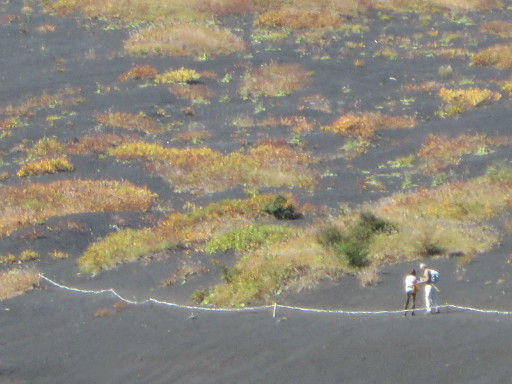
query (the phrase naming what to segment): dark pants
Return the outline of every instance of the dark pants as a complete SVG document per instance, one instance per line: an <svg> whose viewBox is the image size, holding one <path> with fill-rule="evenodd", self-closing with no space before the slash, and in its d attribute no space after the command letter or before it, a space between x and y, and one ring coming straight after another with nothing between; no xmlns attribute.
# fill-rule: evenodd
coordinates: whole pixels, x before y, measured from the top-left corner
<svg viewBox="0 0 512 384"><path fill-rule="evenodd" d="M412 292L407 294L407 297L405 305L405 310L407 310L409 306L410 301L412 301L412 306L411 308L413 313L414 313L415 307L416 293L414 292Z"/></svg>

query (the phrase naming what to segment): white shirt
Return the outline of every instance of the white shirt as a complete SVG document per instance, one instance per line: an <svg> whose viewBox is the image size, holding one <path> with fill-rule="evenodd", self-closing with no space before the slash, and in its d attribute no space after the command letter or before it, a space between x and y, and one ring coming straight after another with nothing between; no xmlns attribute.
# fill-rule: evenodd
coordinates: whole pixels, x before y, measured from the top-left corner
<svg viewBox="0 0 512 384"><path fill-rule="evenodd" d="M415 285L417 280L416 276L412 275L407 275L405 279L405 289L406 293L409 293L414 291L414 285Z"/></svg>

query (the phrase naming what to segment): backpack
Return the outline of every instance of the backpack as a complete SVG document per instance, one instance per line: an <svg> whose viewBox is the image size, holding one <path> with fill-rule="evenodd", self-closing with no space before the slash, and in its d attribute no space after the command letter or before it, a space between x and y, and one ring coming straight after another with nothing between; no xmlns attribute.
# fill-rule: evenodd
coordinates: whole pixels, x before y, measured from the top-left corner
<svg viewBox="0 0 512 384"><path fill-rule="evenodd" d="M430 270L430 281L431 283L435 283L439 281L439 272L435 270L431 269Z"/></svg>

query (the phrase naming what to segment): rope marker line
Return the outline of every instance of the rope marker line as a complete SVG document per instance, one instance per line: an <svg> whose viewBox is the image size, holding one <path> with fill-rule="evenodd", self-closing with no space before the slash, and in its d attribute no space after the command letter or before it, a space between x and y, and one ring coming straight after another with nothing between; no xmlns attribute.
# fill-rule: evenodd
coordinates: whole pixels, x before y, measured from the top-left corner
<svg viewBox="0 0 512 384"><path fill-rule="evenodd" d="M273 318L277 317L277 308L305 312L310 312L326 314L364 315L400 314L406 312L411 312L411 310L388 310L366 311L356 311L334 310L307 308L277 304L255 307L237 308L214 308L195 306L184 305L160 300L153 298L149 298L141 301L131 300L125 298L116 292L113 288L98 290L85 290L64 285L56 282L41 274L39 274L40 279L44 280L51 285L64 290L87 294L104 294L109 293L126 303L133 305L142 305L152 303L182 309L210 312L254 312L262 310L271 309ZM438 307L441 308L450 308L462 311L467 311L487 314L512 315L511 311L490 310L446 304ZM421 311L426 308L416 308L415 311Z"/></svg>

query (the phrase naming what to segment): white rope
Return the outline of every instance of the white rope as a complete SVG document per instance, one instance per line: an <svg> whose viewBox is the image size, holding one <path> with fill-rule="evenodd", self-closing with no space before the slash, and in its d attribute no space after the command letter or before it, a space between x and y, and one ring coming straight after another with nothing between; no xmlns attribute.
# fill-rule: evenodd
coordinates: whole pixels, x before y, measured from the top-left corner
<svg viewBox="0 0 512 384"><path fill-rule="evenodd" d="M132 305L141 305L151 303L182 309L199 311L222 312L248 312L268 309L272 309L272 314L275 319L278 308L304 312L324 313L331 314L360 315L372 315L395 314L399 314L412 311L411 309L407 310L387 310L365 311L329 310L323 309L306 308L295 306L290 306L277 304L257 307L231 308L218 308L194 306L183 305L151 298L140 301L130 300L125 298L119 294L114 289L90 290L86 290L63 285L52 280L41 274L39 278L54 286L64 290L88 294L103 294L108 293L113 295L122 301ZM469 311L487 314L512 315L512 312L506 311L481 309L470 307L459 306L450 304L439 306L439 308L450 308L462 311ZM421 311L426 308L416 308L415 311Z"/></svg>

